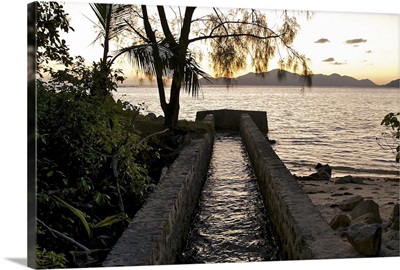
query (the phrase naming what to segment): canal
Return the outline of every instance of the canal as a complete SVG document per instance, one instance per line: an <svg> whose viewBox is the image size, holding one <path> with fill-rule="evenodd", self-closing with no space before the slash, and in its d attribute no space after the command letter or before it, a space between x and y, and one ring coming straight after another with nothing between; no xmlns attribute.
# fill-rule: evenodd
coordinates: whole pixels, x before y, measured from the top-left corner
<svg viewBox="0 0 400 270"><path fill-rule="evenodd" d="M281 250L278 237L273 230L268 214L265 209L258 189L257 182L245 149L242 143L240 136L224 134L216 134L212 157L207 177L198 207L194 217L187 244L181 255L179 263L185 264L202 263L247 262L279 260L284 260Z"/></svg>

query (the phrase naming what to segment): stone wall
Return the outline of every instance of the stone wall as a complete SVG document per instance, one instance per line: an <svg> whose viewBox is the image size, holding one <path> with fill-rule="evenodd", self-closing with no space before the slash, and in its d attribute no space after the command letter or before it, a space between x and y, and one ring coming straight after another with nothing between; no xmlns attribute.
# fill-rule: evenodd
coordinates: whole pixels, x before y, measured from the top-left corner
<svg viewBox="0 0 400 270"><path fill-rule="evenodd" d="M205 182L209 164L215 135L210 132L201 139L192 139L189 144L181 152L167 173L160 181L156 188L150 195L143 206L134 217L132 222L124 232L103 263L103 267L120 266L149 265L158 264L172 264L176 262L176 259L180 254L186 242L193 214L198 202L204 182ZM213 116L208 116L206 121L213 123Z"/></svg>
<svg viewBox="0 0 400 270"><path fill-rule="evenodd" d="M265 134L268 132L268 128L267 113L264 111L252 111L240 110L223 109L219 110L214 110L198 111L196 114L196 120L203 120L207 115L212 114L214 115L214 119L215 129L219 131L219 130L228 131L238 131L240 126L240 118L241 114L245 113L249 115L261 131Z"/></svg>
<svg viewBox="0 0 400 270"><path fill-rule="evenodd" d="M262 197L265 205L270 215L275 229L281 238L283 249L287 259L327 259L356 257L353 248L347 243L343 242L339 236L335 235L333 231L289 171L277 155L268 142L265 135L262 134L249 115L243 114L241 118L240 132L248 153L254 170L256 174Z"/></svg>

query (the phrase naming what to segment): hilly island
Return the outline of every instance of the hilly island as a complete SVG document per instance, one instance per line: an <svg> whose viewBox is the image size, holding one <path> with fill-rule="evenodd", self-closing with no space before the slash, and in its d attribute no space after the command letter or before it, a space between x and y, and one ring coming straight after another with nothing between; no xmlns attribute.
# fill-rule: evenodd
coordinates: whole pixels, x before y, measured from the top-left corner
<svg viewBox="0 0 400 270"><path fill-rule="evenodd" d="M277 68L268 72L262 73L249 73L239 77L230 79L228 78L210 78L209 81L201 78L201 85L205 86L208 85L224 85L228 84L237 85L271 86L297 86L302 87L307 85L305 76L285 71L279 71ZM337 74L326 75L320 74L311 74L312 86L317 87L371 87L375 88L380 87L399 88L399 79L393 80L387 84L381 85L376 84L368 79L359 80L349 76L344 76ZM278 75L279 72L283 72L283 77Z"/></svg>

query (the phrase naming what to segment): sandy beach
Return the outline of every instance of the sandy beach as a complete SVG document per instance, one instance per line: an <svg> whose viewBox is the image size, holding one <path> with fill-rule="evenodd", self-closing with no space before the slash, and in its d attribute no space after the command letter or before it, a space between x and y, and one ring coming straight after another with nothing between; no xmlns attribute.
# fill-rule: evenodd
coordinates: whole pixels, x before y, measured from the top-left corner
<svg viewBox="0 0 400 270"><path fill-rule="evenodd" d="M381 250L379 256L384 257L399 256L399 230L394 230L389 228L391 218L396 203L399 204L399 178L378 178L352 177L354 181L343 183L338 183L342 178L332 178L328 181L324 180L309 180L297 179L300 185L329 224L337 214L349 214L350 212L345 212L339 209L339 204L343 201L353 196L358 195L362 196L366 200L374 200L379 206L379 210L382 220L382 229L383 227ZM339 228L334 231L345 241L347 241L346 234L348 228Z"/></svg>

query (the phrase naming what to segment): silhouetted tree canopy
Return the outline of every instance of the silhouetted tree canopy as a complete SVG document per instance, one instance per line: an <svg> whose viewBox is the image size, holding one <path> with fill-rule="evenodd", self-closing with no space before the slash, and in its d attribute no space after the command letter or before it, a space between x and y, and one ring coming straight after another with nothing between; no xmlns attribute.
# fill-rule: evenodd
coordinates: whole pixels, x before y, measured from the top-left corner
<svg viewBox="0 0 400 270"><path fill-rule="evenodd" d="M204 53L198 49L199 43L205 44L210 63L216 77L233 77L235 73L247 68L248 61L256 73L266 72L271 59L278 55L278 64L281 69L301 70L302 74L307 76L309 85L311 72L305 56L296 51L292 46L294 40L300 29L295 16L290 16L287 11L282 11L279 26L274 20L273 27L269 25L266 14L259 10L251 9L235 9L223 11L217 8L212 8L210 14L205 14L203 9L198 13L204 13L195 18L196 7L190 7L166 8L162 6L153 7L132 5L109 5L111 12L109 31L100 31L106 37L108 32L116 35L108 34L108 39L115 39L123 47L110 58L110 65L120 55L129 54L133 64L139 68L146 76L154 77L157 82L161 106L165 115L165 125L171 127L176 125L179 113L179 99L181 88L190 93L197 95L199 87L199 78L208 76L199 65ZM166 80L171 81L169 103L166 97ZM98 7L96 14L103 14ZM107 21L100 16L100 22Z"/></svg>

